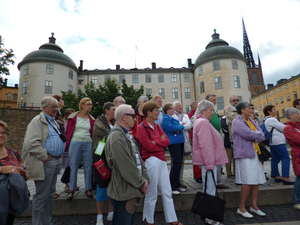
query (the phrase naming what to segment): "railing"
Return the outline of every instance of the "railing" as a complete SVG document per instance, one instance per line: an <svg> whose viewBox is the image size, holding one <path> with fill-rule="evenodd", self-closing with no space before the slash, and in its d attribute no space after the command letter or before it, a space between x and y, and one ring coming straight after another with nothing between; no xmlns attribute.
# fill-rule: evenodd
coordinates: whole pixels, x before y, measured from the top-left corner
<svg viewBox="0 0 300 225"><path fill-rule="evenodd" d="M6 101L1 101L0 104L0 108L5 108L22 109L39 110L41 110L41 104L39 103L26 103L24 102L20 103L22 102Z"/></svg>

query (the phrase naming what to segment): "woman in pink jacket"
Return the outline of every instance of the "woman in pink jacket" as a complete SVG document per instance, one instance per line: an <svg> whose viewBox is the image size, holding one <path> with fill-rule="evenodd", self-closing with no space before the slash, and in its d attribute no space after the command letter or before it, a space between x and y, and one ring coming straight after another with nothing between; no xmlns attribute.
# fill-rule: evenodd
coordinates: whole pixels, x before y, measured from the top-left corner
<svg viewBox="0 0 300 225"><path fill-rule="evenodd" d="M213 127L209 121L214 113L213 109L214 105L210 102L206 100L202 100L198 105L198 109L199 115L194 125L193 132L193 164L199 166L202 170L203 191L205 188L205 179L207 174L207 186L206 193L215 196L216 190L217 167L219 167L224 164L228 163L228 159L221 134ZM205 222L208 224L219 224L219 222L206 218ZM215 181L213 179L212 172L213 173Z"/></svg>

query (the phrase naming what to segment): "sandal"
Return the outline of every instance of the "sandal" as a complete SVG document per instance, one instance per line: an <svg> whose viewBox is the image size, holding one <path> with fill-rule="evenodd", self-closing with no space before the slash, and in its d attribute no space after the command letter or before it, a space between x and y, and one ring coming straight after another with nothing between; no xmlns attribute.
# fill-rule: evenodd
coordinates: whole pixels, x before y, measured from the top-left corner
<svg viewBox="0 0 300 225"><path fill-rule="evenodd" d="M69 187L65 187L64 189L65 193L69 193L70 189L69 191Z"/></svg>
<svg viewBox="0 0 300 225"><path fill-rule="evenodd" d="M67 198L67 200L72 200L74 196L74 191L69 191Z"/></svg>
<svg viewBox="0 0 300 225"><path fill-rule="evenodd" d="M55 199L59 197L61 195L57 193L55 193L54 198Z"/></svg>
<svg viewBox="0 0 300 225"><path fill-rule="evenodd" d="M88 198L93 198L93 195L91 191L90 190L86 190L86 194ZM91 194L88 194L89 191Z"/></svg>
<svg viewBox="0 0 300 225"><path fill-rule="evenodd" d="M171 225L184 225L178 221L174 222L172 222Z"/></svg>

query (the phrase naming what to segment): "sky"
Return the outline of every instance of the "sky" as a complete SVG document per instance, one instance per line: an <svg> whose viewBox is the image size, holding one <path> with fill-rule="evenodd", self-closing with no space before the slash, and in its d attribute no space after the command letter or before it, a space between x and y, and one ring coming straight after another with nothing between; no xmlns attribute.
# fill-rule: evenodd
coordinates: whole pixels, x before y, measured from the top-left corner
<svg viewBox="0 0 300 225"><path fill-rule="evenodd" d="M156 62L156 66L166 68L172 67L176 68L187 67L187 59L191 58L193 64L199 55L204 51L206 46L212 39L215 28L222 39L228 42L230 46L235 47L243 53L243 35L242 18L243 16L254 59L258 65L258 53L261 61L265 84L271 83L276 84L277 80L300 74L300 16L299 12L300 0L216 0L212 1L196 0L171 0L154 0L150 1L136 0L106 0L0 0L0 34L4 42L4 49L13 49L16 57L14 65L9 66L8 84L13 85L19 82L19 71L17 66L27 54L38 49L43 44L48 42L53 31L56 42L75 63L78 68L80 59L84 61L82 69L115 69L117 64L122 68L129 69L136 67L140 69L151 67L151 62Z"/></svg>

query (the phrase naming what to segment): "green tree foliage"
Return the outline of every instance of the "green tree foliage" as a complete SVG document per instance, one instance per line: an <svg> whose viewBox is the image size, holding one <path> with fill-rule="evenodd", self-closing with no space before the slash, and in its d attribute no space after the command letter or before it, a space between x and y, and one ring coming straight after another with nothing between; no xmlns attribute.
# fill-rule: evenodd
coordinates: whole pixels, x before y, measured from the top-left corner
<svg viewBox="0 0 300 225"><path fill-rule="evenodd" d="M15 56L12 49L9 50L5 49L4 48L4 43L3 43L1 35L0 36L0 87L3 83L2 75L9 75L9 71L8 67L10 64L14 65L14 61L13 59Z"/></svg>

